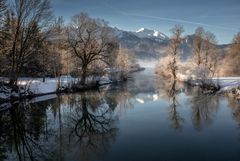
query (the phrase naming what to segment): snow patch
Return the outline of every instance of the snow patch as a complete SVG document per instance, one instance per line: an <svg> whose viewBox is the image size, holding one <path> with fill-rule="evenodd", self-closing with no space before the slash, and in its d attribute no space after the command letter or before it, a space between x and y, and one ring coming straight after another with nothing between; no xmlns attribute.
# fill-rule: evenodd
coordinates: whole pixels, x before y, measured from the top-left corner
<svg viewBox="0 0 240 161"><path fill-rule="evenodd" d="M219 85L220 87L220 92L227 92L240 87L240 77L211 77L213 78L208 78L208 80L216 85ZM179 80L185 82L189 82L194 85L200 85L200 81L201 79L196 77L196 75L192 75L178 74L177 76Z"/></svg>
<svg viewBox="0 0 240 161"><path fill-rule="evenodd" d="M146 28L141 28L135 32L135 35L141 38L149 38L153 39L157 41L161 41L167 39L167 36L160 32L155 30L145 29Z"/></svg>
<svg viewBox="0 0 240 161"><path fill-rule="evenodd" d="M146 29L145 28L141 28L135 32L138 32L136 33L142 32Z"/></svg>

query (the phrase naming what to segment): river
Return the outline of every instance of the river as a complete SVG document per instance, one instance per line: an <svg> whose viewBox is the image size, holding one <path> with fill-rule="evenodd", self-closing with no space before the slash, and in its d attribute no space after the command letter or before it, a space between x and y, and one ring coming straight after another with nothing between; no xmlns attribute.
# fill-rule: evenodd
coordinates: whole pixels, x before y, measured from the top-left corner
<svg viewBox="0 0 240 161"><path fill-rule="evenodd" d="M23 161L27 160L80 161L187 161L240 161L240 104L237 100L219 95L210 95L202 94L201 90L196 87L191 87L174 82L160 80L155 78L152 68L144 71L135 73L127 83L103 87L97 91L90 91L68 94L64 94L59 96L53 95L45 96L48 100L42 99L37 99L29 101L11 103L11 107L1 111L0 116L0 160L12 161L17 160Z"/></svg>

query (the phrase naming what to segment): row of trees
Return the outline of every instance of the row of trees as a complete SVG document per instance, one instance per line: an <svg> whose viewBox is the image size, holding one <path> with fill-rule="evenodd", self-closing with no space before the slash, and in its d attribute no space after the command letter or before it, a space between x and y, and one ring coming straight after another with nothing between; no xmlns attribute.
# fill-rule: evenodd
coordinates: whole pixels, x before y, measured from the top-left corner
<svg viewBox="0 0 240 161"><path fill-rule="evenodd" d="M230 46L228 54L227 54L223 60L220 65L224 67L221 71L221 74L229 75L234 76L239 76L240 74L239 63L240 65L240 33L237 33L234 37Z"/></svg>
<svg viewBox="0 0 240 161"><path fill-rule="evenodd" d="M8 3L4 0L0 0L0 18L1 22L0 29L0 73L1 75L9 78L9 85L16 85L17 81L20 76L34 76L43 77L43 81L45 81L45 76L53 76L58 77L63 74L70 74L81 77L81 84L86 84L86 78L90 75L102 75L106 67L116 67L128 71L130 64L126 65L125 63L131 63L134 61L127 61L124 55L120 53L118 42L112 30L104 20L91 18L85 13L81 13L73 16L69 24L65 25L62 17L56 18L52 15L52 11L50 5L49 0L14 0Z"/></svg>
<svg viewBox="0 0 240 161"><path fill-rule="evenodd" d="M8 4L7 5L5 0L1 0L2 7L1 14L1 18L2 24L0 29L1 37L1 65L1 74L9 77L9 83L12 85L16 84L19 76L23 74L34 74L39 73L43 74L45 72L44 68L46 63L45 58L49 52L49 46L53 45L50 40L57 32L57 27L59 27L53 19L50 7L49 0L38 0L34 1L30 0L15 0Z"/></svg>
<svg viewBox="0 0 240 161"><path fill-rule="evenodd" d="M0 0L0 75L8 77L10 85L15 85L20 76L40 76L44 78L47 76L53 76L58 77L63 74L67 74L72 73L73 75L81 77L81 84L86 84L86 78L90 75L102 75L107 67L115 67L124 69L123 77L127 77L128 71L134 61L129 51L120 48L112 30L104 20L91 18L87 14L83 13L73 16L70 23L66 27L62 18L54 18L50 5L49 0L37 0L33 2L32 0L14 0L10 2L4 0ZM217 65L221 63L218 58L219 54L219 50L217 47L217 42L214 34L204 30L201 26L196 29L192 45L192 59L188 61L191 67L191 72L202 78L216 75ZM182 26L177 25L171 30L172 34L169 45L168 57L167 62L161 62L160 69L166 69L166 73L177 80L177 71L182 68L179 57L182 43L185 40L182 34L184 30ZM239 64L239 33L234 39L229 51L222 64L228 67L225 71L234 74L239 72L235 65ZM233 63L224 63L226 62L235 62Z"/></svg>
<svg viewBox="0 0 240 161"><path fill-rule="evenodd" d="M207 31L202 27L198 27L195 31L193 39L191 41L192 55L186 62L180 61L181 50L182 46L186 40L186 38L182 36L184 30L182 26L177 25L171 29L172 37L171 35L170 42L168 48L168 56L160 60L156 68L156 72L160 74L173 79L174 80L178 79L177 76L178 74L191 75L196 77L203 81L207 81L209 77L218 76L220 75L225 76L235 76L240 74L240 70L236 67L240 64L240 32L235 36L232 43L223 55L222 49L217 46L217 41L215 36L212 32ZM204 83L211 83L209 82L201 82Z"/></svg>

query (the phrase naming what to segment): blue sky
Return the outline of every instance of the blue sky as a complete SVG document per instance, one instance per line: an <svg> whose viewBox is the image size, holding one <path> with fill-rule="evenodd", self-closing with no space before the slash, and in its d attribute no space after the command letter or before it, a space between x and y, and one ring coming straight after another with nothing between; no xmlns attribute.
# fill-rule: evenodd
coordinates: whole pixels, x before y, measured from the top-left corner
<svg viewBox="0 0 240 161"><path fill-rule="evenodd" d="M240 31L240 0L51 0L55 15L58 16L63 16L66 21L69 21L70 17L81 12L86 12L91 16L97 18L101 18L109 22L109 25L122 29L131 31L135 31L142 27L152 29L158 30L168 35L170 34L168 30L176 24L182 24L185 30L185 34L192 34L197 26L202 26L206 29L214 33L217 37L219 44L230 43L235 34Z"/></svg>

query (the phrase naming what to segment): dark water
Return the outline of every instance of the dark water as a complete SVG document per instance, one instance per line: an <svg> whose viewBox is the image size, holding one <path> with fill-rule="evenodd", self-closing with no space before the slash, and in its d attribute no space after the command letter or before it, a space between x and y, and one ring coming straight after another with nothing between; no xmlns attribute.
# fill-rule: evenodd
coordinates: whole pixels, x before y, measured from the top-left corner
<svg viewBox="0 0 240 161"><path fill-rule="evenodd" d="M104 88L98 91L91 91L60 96L58 97L53 95L47 97L52 98L45 101L38 99L34 101L2 105L1 109L13 106L9 109L0 112L0 160L7 160L11 161L18 160L88 161L197 161L240 161L240 103L233 99L217 95L203 95L201 91L197 88L183 86L175 82L154 79L152 70L147 70L137 74L127 84Z"/></svg>

